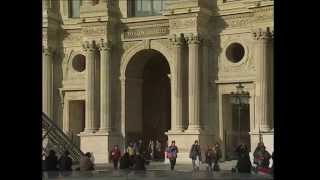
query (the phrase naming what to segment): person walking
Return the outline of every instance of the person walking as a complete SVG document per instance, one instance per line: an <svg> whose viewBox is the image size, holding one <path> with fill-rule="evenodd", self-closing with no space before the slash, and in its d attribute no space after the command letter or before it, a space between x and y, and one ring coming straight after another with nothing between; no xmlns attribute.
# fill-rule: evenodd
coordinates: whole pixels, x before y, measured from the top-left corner
<svg viewBox="0 0 320 180"><path fill-rule="evenodd" d="M220 171L219 160L220 160L222 156L222 152L220 146L220 144L218 143L216 143L213 149L215 153L214 165L213 170L216 171Z"/></svg>
<svg viewBox="0 0 320 180"><path fill-rule="evenodd" d="M161 159L161 144L158 139L157 141L156 139L155 148L155 159Z"/></svg>
<svg viewBox="0 0 320 180"><path fill-rule="evenodd" d="M148 147L148 149L150 160L154 160L154 156L155 150L154 152L155 148L154 147L155 145L153 140L150 140Z"/></svg>
<svg viewBox="0 0 320 180"><path fill-rule="evenodd" d="M121 153L119 147L118 149L118 145L114 145L114 146L110 153L110 158L113 162L114 168L115 170L118 169L118 163L121 156Z"/></svg>
<svg viewBox="0 0 320 180"><path fill-rule="evenodd" d="M72 174L72 160L69 156L70 152L66 150L60 158L59 161L59 168L61 172L61 175L64 176L68 176Z"/></svg>
<svg viewBox="0 0 320 180"><path fill-rule="evenodd" d="M131 142L130 141L128 148L127 146L127 150L129 158L129 165L131 168L134 164L134 160L135 152L133 147L133 143Z"/></svg>
<svg viewBox="0 0 320 180"><path fill-rule="evenodd" d="M193 170L195 171L199 171L200 167L201 157L201 151L199 143L198 145L198 140L196 140L192 146L190 152L189 156L192 160Z"/></svg>
<svg viewBox="0 0 320 180"><path fill-rule="evenodd" d="M167 149L167 157L170 161L170 166L171 170L175 170L174 169L176 162L177 154L179 151L178 152L178 148L175 144L175 141L173 140L171 144Z"/></svg>
<svg viewBox="0 0 320 180"><path fill-rule="evenodd" d="M213 149L215 147L210 147L210 145L208 145L207 150L205 154L205 159L206 157L205 161L208 165L208 171L211 172L213 171L213 169L212 165L214 161L215 157L215 153Z"/></svg>

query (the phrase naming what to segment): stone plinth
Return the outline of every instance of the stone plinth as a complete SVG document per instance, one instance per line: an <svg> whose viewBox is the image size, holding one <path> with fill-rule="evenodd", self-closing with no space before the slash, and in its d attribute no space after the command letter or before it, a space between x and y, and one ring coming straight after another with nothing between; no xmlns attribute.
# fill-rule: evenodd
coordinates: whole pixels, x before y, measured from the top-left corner
<svg viewBox="0 0 320 180"><path fill-rule="evenodd" d="M81 150L85 153L88 152L92 152L94 156L95 162L96 163L108 163L109 161L109 152L111 149L115 144L119 145L119 146L122 151L122 143L121 145L122 140L121 136L117 134L101 133L96 132L98 133L80 133L80 146ZM120 152L123 153L123 151Z"/></svg>

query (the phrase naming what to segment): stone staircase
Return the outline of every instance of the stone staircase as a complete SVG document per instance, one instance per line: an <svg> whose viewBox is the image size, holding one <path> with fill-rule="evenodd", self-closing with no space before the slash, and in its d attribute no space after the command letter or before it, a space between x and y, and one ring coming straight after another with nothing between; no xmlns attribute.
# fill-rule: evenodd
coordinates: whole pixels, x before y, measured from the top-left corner
<svg viewBox="0 0 320 180"><path fill-rule="evenodd" d="M42 152L47 155L48 151L50 150L54 150L58 156L62 154L64 151L68 150L70 154L70 156L73 160L75 162L79 162L80 160L81 155L85 155L84 154L80 149L80 148L76 146L62 130L44 113L42 113L42 128L43 132L42 141L43 141Z"/></svg>

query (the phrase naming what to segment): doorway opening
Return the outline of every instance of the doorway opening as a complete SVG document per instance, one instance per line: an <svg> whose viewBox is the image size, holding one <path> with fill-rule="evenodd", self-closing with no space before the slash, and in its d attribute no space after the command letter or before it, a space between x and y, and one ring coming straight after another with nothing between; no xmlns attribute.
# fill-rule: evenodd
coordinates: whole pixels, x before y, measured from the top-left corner
<svg viewBox="0 0 320 180"><path fill-rule="evenodd" d="M159 158L164 158L164 152L168 138L165 134L171 127L171 93L170 80L168 76L170 73L170 67L165 57L159 52L155 50L147 49L149 50L143 50L134 55L128 64L126 70L125 103L126 123L125 127L126 137L126 143L142 140L143 146L147 150L151 141L153 141L155 146L157 140L160 142L160 153Z"/></svg>
<svg viewBox="0 0 320 180"><path fill-rule="evenodd" d="M250 136L249 131L250 133L250 105L248 104L243 104L240 106L236 104L231 104L230 101L230 95L224 95L223 97L224 101L223 102L225 103L223 107L224 108L223 112L224 112L223 116L224 120L224 132L226 160L232 160L237 158L237 154L235 152L236 148L241 144L245 144L248 148L250 150L251 145Z"/></svg>
<svg viewBox="0 0 320 180"><path fill-rule="evenodd" d="M85 101L83 100L72 100L70 101L69 102L69 128L70 136L72 141L76 146L80 148L80 140L79 133L84 131L85 123Z"/></svg>

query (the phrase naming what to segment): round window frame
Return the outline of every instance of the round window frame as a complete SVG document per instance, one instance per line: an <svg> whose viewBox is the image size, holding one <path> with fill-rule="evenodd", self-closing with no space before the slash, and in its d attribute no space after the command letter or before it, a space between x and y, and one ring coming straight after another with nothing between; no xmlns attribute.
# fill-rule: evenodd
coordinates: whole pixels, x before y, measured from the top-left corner
<svg viewBox="0 0 320 180"><path fill-rule="evenodd" d="M70 64L72 68L73 71L79 73L84 73L86 70L86 57L82 54L78 53L80 54L75 54L72 58ZM83 56L84 58L84 69L81 71L76 68L75 69L74 62L78 56Z"/></svg>
<svg viewBox="0 0 320 180"><path fill-rule="evenodd" d="M241 40L236 40L232 39L234 40L229 41L224 45L223 56L225 63L226 63L230 66L238 66L244 64L248 59L249 54L249 50L247 45L246 42L245 42ZM231 45L235 43L237 43L241 45L244 49L244 54L241 60L237 62L232 62L227 56L227 48Z"/></svg>

